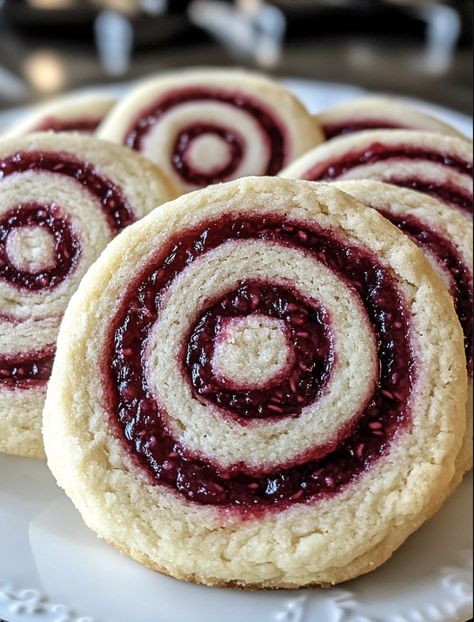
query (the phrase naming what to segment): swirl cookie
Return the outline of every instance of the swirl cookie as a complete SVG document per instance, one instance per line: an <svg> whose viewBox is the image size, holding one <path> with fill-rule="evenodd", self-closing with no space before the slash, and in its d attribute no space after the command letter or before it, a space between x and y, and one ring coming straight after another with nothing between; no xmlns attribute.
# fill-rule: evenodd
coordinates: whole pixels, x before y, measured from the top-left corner
<svg viewBox="0 0 474 622"><path fill-rule="evenodd" d="M55 349L55 343L60 320L70 297L77 287L83 274L111 239L125 227L178 193L173 184L150 162L125 148L83 136L47 133L0 141L0 451L34 457L42 457L41 414Z"/></svg>
<svg viewBox="0 0 474 622"><path fill-rule="evenodd" d="M305 108L286 88L260 75L232 70L184 71L150 80L137 87L115 107L99 130L99 137L123 144L140 152L157 163L186 191L248 175L275 175L292 160L312 148L324 139Z"/></svg>
<svg viewBox="0 0 474 622"><path fill-rule="evenodd" d="M472 143L467 140L433 133L399 130L379 130L362 132L333 139L316 148L293 163L282 172L280 176L315 181L330 181L350 179L374 179L400 186L408 187L425 193L459 210L470 217L472 213L473 192L472 187Z"/></svg>
<svg viewBox="0 0 474 622"><path fill-rule="evenodd" d="M276 178L246 178L186 195L157 210L115 239L85 276L64 317L45 408L44 435L49 467L92 529L121 550L149 567L179 578L209 584L269 588L335 583L371 570L384 561L442 502L450 486L465 427L466 375L462 333L449 295L420 250L384 218L333 187Z"/></svg>
<svg viewBox="0 0 474 622"><path fill-rule="evenodd" d="M98 126L116 103L116 99L108 95L94 92L95 93L74 94L55 99L45 104L38 106L24 119L7 129L3 137L10 138L34 132L52 131L57 132L75 132L83 134L93 134Z"/></svg>
<svg viewBox="0 0 474 622"><path fill-rule="evenodd" d="M327 140L339 136L367 130L382 129L399 129L420 130L445 134L465 138L462 134L449 125L432 116L395 99L377 97L352 101L327 109L316 115L315 119L318 125L323 131Z"/></svg>
<svg viewBox="0 0 474 622"><path fill-rule="evenodd" d="M453 298L455 308L464 333L465 350L470 388L467 406L467 422L465 440L458 459L458 470L462 474L472 467L472 390L473 364L473 277L472 273L473 257L473 234L472 227L466 227L466 222L462 215L436 200L414 191L371 180L358 180L354 181L335 182L336 186L370 207L376 209L420 246L439 274Z"/></svg>

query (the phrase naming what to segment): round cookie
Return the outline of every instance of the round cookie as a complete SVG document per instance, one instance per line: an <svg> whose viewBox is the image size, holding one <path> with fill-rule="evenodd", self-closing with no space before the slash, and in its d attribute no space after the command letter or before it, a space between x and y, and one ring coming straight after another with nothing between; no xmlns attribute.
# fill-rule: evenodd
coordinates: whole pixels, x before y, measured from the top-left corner
<svg viewBox="0 0 474 622"><path fill-rule="evenodd" d="M324 110L314 117L318 125L323 131L327 140L331 139L337 136L350 134L364 130L385 129L399 129L420 130L445 134L465 138L461 133L451 126L434 117L396 99L380 97L371 97L344 103Z"/></svg>
<svg viewBox="0 0 474 622"><path fill-rule="evenodd" d="M457 468L461 475L472 468L472 443L473 419L472 405L473 351L473 277L472 273L473 257L473 227L466 227L465 218L459 213L436 200L421 193L372 180L333 182L337 187L351 195L361 202L377 210L412 239L424 252L445 283L446 287L453 297L454 303L464 334L465 349L470 390L466 410L467 419L465 439L457 461Z"/></svg>
<svg viewBox="0 0 474 622"><path fill-rule="evenodd" d="M7 129L1 138L11 138L34 132L52 131L57 132L75 132L83 134L93 134L99 125L116 103L116 99L108 95L97 92L87 92L64 96L50 101L44 104L36 106L26 118L22 119Z"/></svg>
<svg viewBox="0 0 474 622"><path fill-rule="evenodd" d="M458 209L468 217L472 217L472 142L464 139L432 133L400 130L377 130L361 132L333 139L319 146L297 160L280 173L284 177L317 181L330 181L352 179L374 179L400 186L408 187L426 193L449 205Z"/></svg>
<svg viewBox="0 0 474 622"><path fill-rule="evenodd" d="M88 524L101 537L147 566L179 578L212 585L273 588L336 583L369 571L383 562L440 504L450 491L465 427L466 375L462 333L450 296L421 251L392 224L345 193L327 185L264 177L238 180L182 196L126 230L112 242L84 278L65 315L45 407L44 436L49 466Z"/></svg>
<svg viewBox="0 0 474 622"><path fill-rule="evenodd" d="M0 451L32 457L44 457L41 433L41 414L54 355L56 338L62 315L70 298L87 269L111 239L125 227L179 193L173 183L152 163L127 149L92 138L69 134L39 133L0 142Z"/></svg>
<svg viewBox="0 0 474 622"><path fill-rule="evenodd" d="M248 175L275 175L287 164L322 141L323 136L311 116L293 94L280 84L258 74L228 69L224 70L190 70L151 79L138 86L115 107L99 129L99 137L124 144L140 152L154 161L186 191Z"/></svg>

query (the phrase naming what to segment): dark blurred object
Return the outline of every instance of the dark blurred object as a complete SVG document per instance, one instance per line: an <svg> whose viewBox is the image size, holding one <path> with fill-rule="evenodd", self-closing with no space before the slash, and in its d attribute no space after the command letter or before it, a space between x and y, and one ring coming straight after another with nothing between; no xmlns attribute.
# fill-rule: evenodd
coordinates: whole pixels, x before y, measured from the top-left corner
<svg viewBox="0 0 474 622"><path fill-rule="evenodd" d="M94 23L100 13L109 10L124 14L130 22L133 29L135 46L157 45L171 41L184 32L188 32L190 25L185 13L192 0L174 0L167 2L160 0L144 0L140 2L133 0L112 1L68 0L4 0L3 11L0 15L6 25L24 36L40 37L45 36L58 40L79 40L92 41L94 34Z"/></svg>
<svg viewBox="0 0 474 622"><path fill-rule="evenodd" d="M449 2L430 0L79 0L0 0L0 107L14 101L34 100L85 85L132 79L162 70L195 65L239 65L263 69L274 74L328 81L352 83L373 90L397 93L427 99L470 113L472 104L472 0Z"/></svg>

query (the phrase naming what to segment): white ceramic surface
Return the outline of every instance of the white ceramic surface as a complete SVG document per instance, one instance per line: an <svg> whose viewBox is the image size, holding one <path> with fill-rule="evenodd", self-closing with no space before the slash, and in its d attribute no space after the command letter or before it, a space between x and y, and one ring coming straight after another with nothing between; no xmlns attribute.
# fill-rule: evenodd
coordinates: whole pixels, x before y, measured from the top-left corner
<svg viewBox="0 0 474 622"><path fill-rule="evenodd" d="M468 476L461 486L435 517L408 540L385 565L372 574L333 589L251 593L208 588L182 583L147 570L99 540L83 524L80 516L66 497L57 487L45 464L30 460L0 455L0 616L11 622L463 622L472 616L472 477ZM289 81L290 85L314 111L363 94L360 89L348 86ZM420 102L421 107L433 112L469 135L472 130L472 122L468 117ZM16 111L0 116L0 127L25 112Z"/></svg>

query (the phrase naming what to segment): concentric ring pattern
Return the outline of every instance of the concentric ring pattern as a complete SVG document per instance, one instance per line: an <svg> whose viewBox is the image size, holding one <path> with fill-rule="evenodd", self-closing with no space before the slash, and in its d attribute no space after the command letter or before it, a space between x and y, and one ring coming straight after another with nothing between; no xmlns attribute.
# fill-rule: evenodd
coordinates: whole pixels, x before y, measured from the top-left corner
<svg viewBox="0 0 474 622"><path fill-rule="evenodd" d="M453 299L455 309L463 330L468 375L471 387L470 396L466 405L467 419L466 435L463 448L458 458L458 463L461 474L472 467L472 387L473 365L473 275L472 271L473 257L473 234L472 227L466 227L466 221L461 213L423 194L407 189L371 180L357 180L353 181L336 182L337 187L347 192L365 204L377 210L406 234L422 249L441 277Z"/></svg>
<svg viewBox="0 0 474 622"><path fill-rule="evenodd" d="M449 296L421 252L391 224L344 193L325 185L269 177L239 180L185 195L122 232L87 273L64 318L45 410L45 442L51 469L94 531L148 566L173 575L207 583L282 587L343 580L382 562L433 510L449 491L465 426L466 373L462 334Z"/></svg>
<svg viewBox="0 0 474 622"><path fill-rule="evenodd" d="M370 97L344 103L324 110L315 116L328 140L338 136L350 134L366 130L383 129L397 129L418 130L445 134L463 138L462 134L449 125L430 115L410 106L403 101L379 97Z"/></svg>
<svg viewBox="0 0 474 622"><path fill-rule="evenodd" d="M353 179L374 179L409 188L423 192L464 213L468 217L472 214L473 190L472 143L465 139L425 132L398 130L364 131L333 139L314 149L291 164L282 172L280 176L315 181L331 181Z"/></svg>
<svg viewBox="0 0 474 622"><path fill-rule="evenodd" d="M67 303L87 268L114 236L158 203L173 196L172 187L152 165L144 164L142 159L116 146L109 146L89 138L55 135L37 134L29 140L25 138L6 140L0 146L0 329L0 391L2 395L2 416L11 421L0 436L0 447L6 451L36 455L40 452L39 415L54 355L56 333ZM130 192L130 184L141 177L152 182L151 196L144 201L140 196L141 190ZM130 182L123 184L124 170L129 167ZM111 169L115 158L117 162L116 172ZM14 418L23 420L15 425Z"/></svg>
<svg viewBox="0 0 474 622"><path fill-rule="evenodd" d="M313 119L293 95L282 86L259 75L235 71L210 71L190 71L145 82L121 102L110 114L98 132L101 137L124 144L143 153L156 162L186 191L247 175L275 175L289 162L320 142L322 135Z"/></svg>

